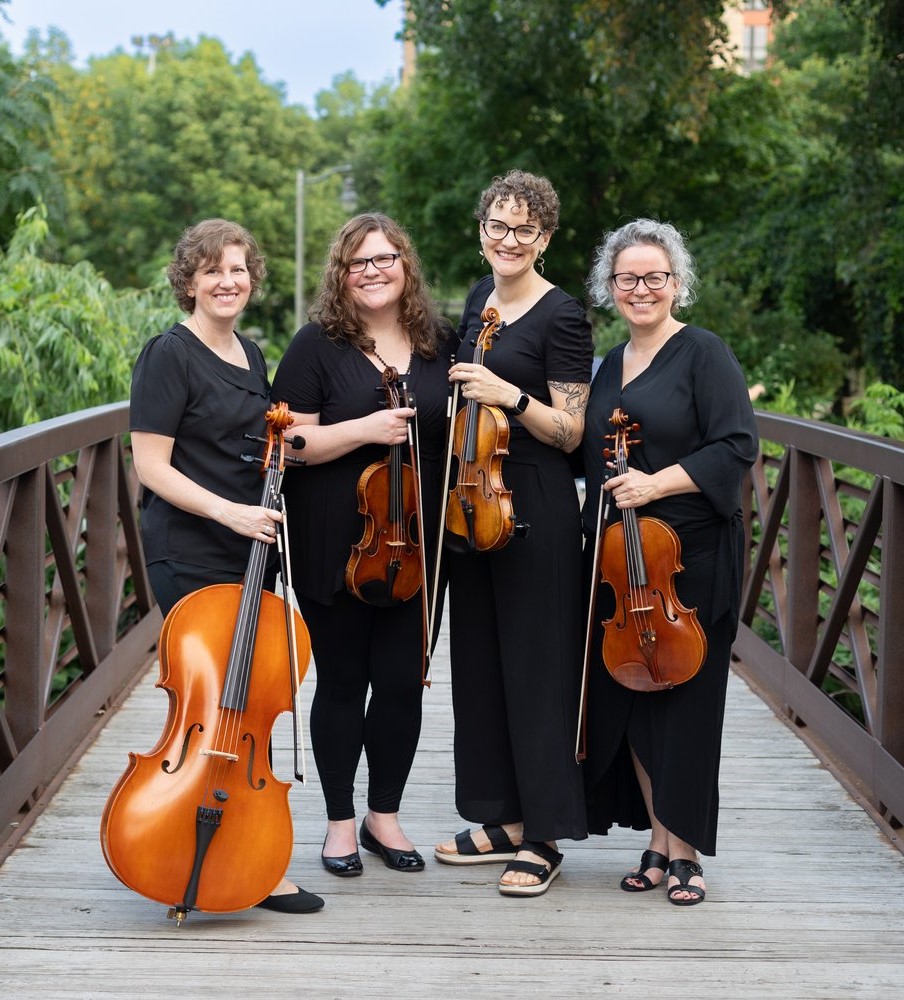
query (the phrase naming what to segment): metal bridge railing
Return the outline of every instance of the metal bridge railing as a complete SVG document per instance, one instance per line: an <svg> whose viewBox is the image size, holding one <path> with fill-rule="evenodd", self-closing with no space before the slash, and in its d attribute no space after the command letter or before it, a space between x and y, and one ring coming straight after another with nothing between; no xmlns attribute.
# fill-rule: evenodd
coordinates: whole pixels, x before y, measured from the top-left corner
<svg viewBox="0 0 904 1000"><path fill-rule="evenodd" d="M751 556L742 605L742 623L734 649L743 664L741 671L778 712L797 725L817 752L880 821L896 828L904 818L904 444L823 423L760 412L761 456L750 477L747 518Z"/></svg>
<svg viewBox="0 0 904 1000"><path fill-rule="evenodd" d="M137 519L138 485L125 441L128 424L127 402L82 411L0 435L0 859L3 845L15 842L37 804L100 717L145 669L160 629L160 616L151 593L141 551Z"/></svg>
<svg viewBox="0 0 904 1000"><path fill-rule="evenodd" d="M904 817L904 445L825 424L759 412L762 453L750 477L745 510L750 552L736 652L738 669L780 714L784 714L883 824L894 826ZM149 664L161 623L143 562L137 523L138 486L127 442L128 405L124 402L77 413L0 435L0 859L7 853L80 744Z"/></svg>

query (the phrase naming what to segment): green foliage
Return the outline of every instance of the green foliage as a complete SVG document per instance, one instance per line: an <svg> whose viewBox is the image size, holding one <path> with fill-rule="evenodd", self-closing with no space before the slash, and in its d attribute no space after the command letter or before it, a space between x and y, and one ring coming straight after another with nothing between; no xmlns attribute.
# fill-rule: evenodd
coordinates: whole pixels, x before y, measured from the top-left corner
<svg viewBox="0 0 904 1000"><path fill-rule="evenodd" d="M280 90L265 83L250 53L233 60L217 39L202 38L196 46L169 36L153 40L149 52L132 55L121 52L91 60L88 70L80 73L37 44L31 50L32 65L55 80L57 91L53 104L56 139L53 153L66 185L68 216L65 243L58 243L58 252L67 263L88 259L116 286L145 286L166 260L182 229L204 217L221 216L238 220L253 232L267 255L270 274L268 293L251 317L271 329L289 330L294 290L295 171L299 168L317 168L322 144L312 121L300 107L286 106ZM342 221L339 209L330 221Z"/></svg>
<svg viewBox="0 0 904 1000"><path fill-rule="evenodd" d="M173 323L177 312L162 275L154 288L143 291L115 291L87 261L73 266L45 262L37 255L48 234L46 210L41 205L22 214L7 251L0 255L0 391L0 431L103 403L127 398L132 365L144 340Z"/></svg>
<svg viewBox="0 0 904 1000"><path fill-rule="evenodd" d="M5 43L0 40L0 247L6 246L14 229L16 214L43 199L57 215L61 209L61 190L49 149L51 136L51 121L50 104L53 88L47 78L30 74L26 68L14 59Z"/></svg>
<svg viewBox="0 0 904 1000"><path fill-rule="evenodd" d="M863 394L851 403L848 421L849 426L877 435L904 440L904 392L890 385L883 383L874 383L866 387Z"/></svg>

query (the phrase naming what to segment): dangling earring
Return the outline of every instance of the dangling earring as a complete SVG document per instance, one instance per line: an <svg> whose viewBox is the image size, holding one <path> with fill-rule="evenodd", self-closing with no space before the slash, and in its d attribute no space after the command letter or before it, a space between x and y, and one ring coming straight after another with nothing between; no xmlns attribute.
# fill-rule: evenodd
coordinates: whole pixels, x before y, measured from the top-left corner
<svg viewBox="0 0 904 1000"><path fill-rule="evenodd" d="M536 266L539 271L540 275L544 275L544 270L545 260L543 255L545 251L545 247L539 254L536 262Z"/></svg>
<svg viewBox="0 0 904 1000"><path fill-rule="evenodd" d="M480 257L486 262L486 258L484 252L481 247L478 252Z"/></svg>

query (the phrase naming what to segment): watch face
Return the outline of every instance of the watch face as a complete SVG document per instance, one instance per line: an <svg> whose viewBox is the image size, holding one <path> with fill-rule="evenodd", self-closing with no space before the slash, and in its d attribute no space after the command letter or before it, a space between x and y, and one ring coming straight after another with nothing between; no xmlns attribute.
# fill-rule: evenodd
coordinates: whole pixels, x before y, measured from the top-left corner
<svg viewBox="0 0 904 1000"><path fill-rule="evenodd" d="M525 411L529 402L529 396L525 393L521 393L515 405L515 410L520 414Z"/></svg>

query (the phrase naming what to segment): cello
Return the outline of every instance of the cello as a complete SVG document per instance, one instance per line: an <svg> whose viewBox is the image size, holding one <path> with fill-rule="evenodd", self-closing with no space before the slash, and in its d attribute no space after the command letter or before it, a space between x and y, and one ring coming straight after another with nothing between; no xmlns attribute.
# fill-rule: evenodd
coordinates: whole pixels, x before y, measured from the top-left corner
<svg viewBox="0 0 904 1000"><path fill-rule="evenodd" d="M503 548L515 534L526 534L528 526L517 522L513 510L511 491L506 488L502 478L502 459L509 453L510 425L501 407L479 403L470 398L464 407L456 413L450 439L449 462L454 455L458 462L456 485L449 493L445 519L445 544L453 552L474 552L493 551ZM483 327L475 342L474 364L482 364L504 324L496 308L486 307L481 315Z"/></svg>
<svg viewBox="0 0 904 1000"><path fill-rule="evenodd" d="M303 619L283 599L263 589L267 544L254 540L243 584L215 584L186 595L171 609L162 626L158 646L161 686L169 698L168 716L160 739L148 754L129 753L129 765L109 795L101 820L100 838L105 861L119 880L139 894L169 907L179 926L189 911L228 912L252 907L268 896L284 876L291 856L293 837L287 783L276 779L270 767L267 748L277 714L291 710L310 657L310 639ZM282 432L291 422L287 404L281 403L266 413L268 428L262 506L278 509L284 464Z"/></svg>
<svg viewBox="0 0 904 1000"><path fill-rule="evenodd" d="M645 692L666 690L689 680L699 672L706 655L707 641L694 609L687 609L679 602L674 589L674 575L682 569L680 540L672 528L656 517L638 517L635 508L625 508L622 513L622 521L606 526L606 516L599 518L585 660L585 680L598 582L610 586L615 594L616 610L612 617L603 621L602 657L607 670L616 681L632 690ZM610 418L616 432L605 437L615 445L602 451L606 458L615 458L616 475L626 474L629 448L641 442L629 437L641 428L617 407Z"/></svg>

